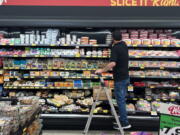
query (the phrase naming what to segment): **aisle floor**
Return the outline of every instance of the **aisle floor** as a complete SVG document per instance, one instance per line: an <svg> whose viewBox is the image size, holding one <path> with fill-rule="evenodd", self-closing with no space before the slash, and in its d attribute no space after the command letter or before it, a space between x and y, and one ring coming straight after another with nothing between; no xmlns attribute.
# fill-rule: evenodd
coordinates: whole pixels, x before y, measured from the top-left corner
<svg viewBox="0 0 180 135"><path fill-rule="evenodd" d="M45 130L44 132L43 130L43 135L83 135L82 132L83 131L68 131L66 130L67 131L58 130L60 131L56 130L57 131L53 130ZM117 131L103 131L105 132L99 131L90 131L88 135L119 135ZM131 134L127 132L125 135L129 135ZM153 133L153 135L159 135L157 133Z"/></svg>

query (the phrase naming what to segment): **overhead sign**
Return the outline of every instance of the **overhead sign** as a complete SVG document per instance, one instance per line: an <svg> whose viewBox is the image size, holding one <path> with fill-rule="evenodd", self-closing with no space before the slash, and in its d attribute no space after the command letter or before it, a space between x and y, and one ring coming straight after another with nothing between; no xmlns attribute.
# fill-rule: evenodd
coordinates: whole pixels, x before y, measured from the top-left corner
<svg viewBox="0 0 180 135"><path fill-rule="evenodd" d="M0 5L8 5L25 6L180 6L180 0L0 0Z"/></svg>
<svg viewBox="0 0 180 135"><path fill-rule="evenodd" d="M179 105L169 104L162 103L160 107L160 111L161 115L160 116L160 126L159 135L179 135L180 133L180 107Z"/></svg>

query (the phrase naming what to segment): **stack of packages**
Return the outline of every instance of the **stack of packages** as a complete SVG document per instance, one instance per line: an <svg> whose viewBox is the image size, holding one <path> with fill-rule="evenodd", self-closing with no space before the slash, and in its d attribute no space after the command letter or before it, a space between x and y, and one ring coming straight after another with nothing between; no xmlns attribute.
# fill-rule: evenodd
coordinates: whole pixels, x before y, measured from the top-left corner
<svg viewBox="0 0 180 135"><path fill-rule="evenodd" d="M22 97L18 100L20 101L20 105L11 105L10 102L1 102L0 105L0 134L4 135L19 134L26 133L24 134L33 135L39 135L41 131L42 125L42 121L37 116L39 115L40 111L39 98L35 97ZM27 130L24 130L25 129Z"/></svg>

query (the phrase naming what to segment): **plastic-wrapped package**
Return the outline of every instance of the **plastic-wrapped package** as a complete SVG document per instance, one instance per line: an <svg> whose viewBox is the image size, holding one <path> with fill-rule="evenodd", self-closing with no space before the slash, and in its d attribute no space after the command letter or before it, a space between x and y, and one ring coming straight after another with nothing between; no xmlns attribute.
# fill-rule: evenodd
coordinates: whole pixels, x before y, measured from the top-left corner
<svg viewBox="0 0 180 135"><path fill-rule="evenodd" d="M148 101L144 100L139 100L138 102L137 100L136 107L138 111L141 111L150 112L151 110L151 105Z"/></svg>

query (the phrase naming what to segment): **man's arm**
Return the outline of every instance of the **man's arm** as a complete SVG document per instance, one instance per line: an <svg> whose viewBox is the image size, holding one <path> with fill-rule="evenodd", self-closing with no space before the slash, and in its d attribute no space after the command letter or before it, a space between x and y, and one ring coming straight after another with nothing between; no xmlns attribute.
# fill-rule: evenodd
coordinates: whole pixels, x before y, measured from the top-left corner
<svg viewBox="0 0 180 135"><path fill-rule="evenodd" d="M94 73L97 74L101 74L101 73L109 71L111 69L116 66L116 62L110 62L110 63L106 65L103 69L99 69Z"/></svg>

